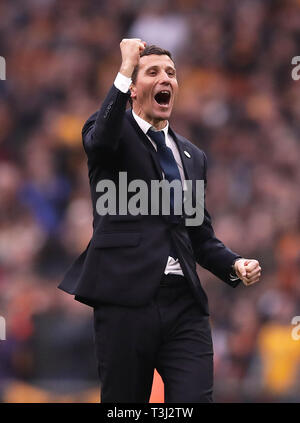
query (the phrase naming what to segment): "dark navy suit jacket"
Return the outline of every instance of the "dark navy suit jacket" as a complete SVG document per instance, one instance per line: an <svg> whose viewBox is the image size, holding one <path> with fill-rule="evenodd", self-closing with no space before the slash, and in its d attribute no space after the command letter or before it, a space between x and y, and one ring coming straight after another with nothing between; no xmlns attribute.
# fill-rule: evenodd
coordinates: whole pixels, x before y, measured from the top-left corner
<svg viewBox="0 0 300 423"><path fill-rule="evenodd" d="M80 255L67 272L59 288L75 296L77 300L93 306L103 303L137 307L149 303L154 296L164 271L170 251L172 238L183 271L200 306L205 314L209 314L208 309L207 298L196 272L196 262L233 287L241 280L231 282L230 277L234 260L240 256L234 253L215 237L210 216L205 207L203 224L196 226L186 226L184 217L176 224L171 224L167 216L139 215L109 215L101 216L97 213L96 205L99 194L96 190L97 183L102 180L113 180L118 187L119 172L127 172L128 183L136 179L144 180L150 188L151 180L162 180L162 175L156 151L147 137L138 126L130 110L125 111L129 95L112 86L99 111L93 114L86 122L82 131L84 148L88 158L88 167L94 218L93 225L93 236L86 250ZM182 161L186 179L193 180L204 180L206 185L206 173L207 161L204 152L169 128L170 132L177 145Z"/></svg>

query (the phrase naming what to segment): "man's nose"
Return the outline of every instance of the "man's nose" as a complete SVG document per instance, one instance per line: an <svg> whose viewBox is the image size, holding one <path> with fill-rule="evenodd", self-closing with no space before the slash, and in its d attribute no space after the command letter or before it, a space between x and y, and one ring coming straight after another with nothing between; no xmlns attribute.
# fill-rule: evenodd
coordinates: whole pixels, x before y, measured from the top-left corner
<svg viewBox="0 0 300 423"><path fill-rule="evenodd" d="M163 73L161 76L161 78L160 83L166 85L170 85L171 83L172 78L166 73Z"/></svg>

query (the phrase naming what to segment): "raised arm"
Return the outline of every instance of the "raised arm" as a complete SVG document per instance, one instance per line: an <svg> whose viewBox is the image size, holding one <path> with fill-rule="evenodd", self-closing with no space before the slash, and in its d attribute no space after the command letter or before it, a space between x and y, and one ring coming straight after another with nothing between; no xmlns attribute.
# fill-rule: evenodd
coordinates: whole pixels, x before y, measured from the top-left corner
<svg viewBox="0 0 300 423"><path fill-rule="evenodd" d="M92 155L103 150L112 152L117 150L121 131L124 114L126 109L126 105L129 98L129 91L123 92L114 84L110 89L99 111L90 117L84 126L82 132L84 149L88 155ZM120 44L122 61L119 73L127 78L131 78L134 68L139 64L140 54L144 49L146 44L139 39L123 39Z"/></svg>

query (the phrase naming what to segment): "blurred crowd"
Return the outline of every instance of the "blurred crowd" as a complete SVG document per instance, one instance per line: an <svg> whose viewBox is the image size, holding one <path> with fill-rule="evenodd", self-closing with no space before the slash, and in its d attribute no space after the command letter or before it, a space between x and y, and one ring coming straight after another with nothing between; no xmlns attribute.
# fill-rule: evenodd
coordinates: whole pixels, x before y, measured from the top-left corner
<svg viewBox="0 0 300 423"><path fill-rule="evenodd" d="M300 82L292 79L292 58L300 54L300 0L150 0L26 0L1 0L0 5L0 55L6 58L7 81L0 81L0 315L6 319L6 340L0 340L0 402L55 401L98 401L98 382L93 345L92 310L56 288L67 267L87 247L92 231L92 214L86 160L81 141L81 129L84 122L100 105L114 79L120 64L119 44L122 38L135 37L171 50L177 65L180 93L171 121L173 128L206 152L209 161L207 195L207 207L212 217L216 234L226 245L243 256L260 260L263 271L261 282L250 287L230 288L199 267L199 273L209 297L215 356L215 400L222 402L300 402L300 342L292 338L292 318L300 314L300 89Z"/></svg>

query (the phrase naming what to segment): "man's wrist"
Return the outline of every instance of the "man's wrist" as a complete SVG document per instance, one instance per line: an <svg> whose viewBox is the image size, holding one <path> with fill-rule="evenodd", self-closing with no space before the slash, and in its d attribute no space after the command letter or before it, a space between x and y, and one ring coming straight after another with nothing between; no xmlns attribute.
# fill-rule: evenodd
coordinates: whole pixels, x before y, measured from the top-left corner
<svg viewBox="0 0 300 423"><path fill-rule="evenodd" d="M132 75L135 67L131 62L122 62L119 72L126 77L131 78Z"/></svg>
<svg viewBox="0 0 300 423"><path fill-rule="evenodd" d="M234 260L231 266L230 278L231 280L235 280L240 279L236 272L235 265L235 263L239 260L244 259L241 257L239 257L235 259Z"/></svg>

